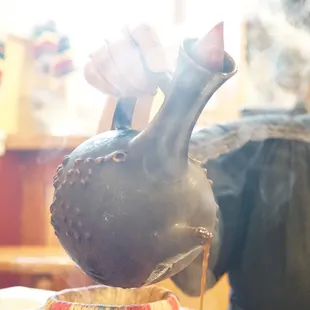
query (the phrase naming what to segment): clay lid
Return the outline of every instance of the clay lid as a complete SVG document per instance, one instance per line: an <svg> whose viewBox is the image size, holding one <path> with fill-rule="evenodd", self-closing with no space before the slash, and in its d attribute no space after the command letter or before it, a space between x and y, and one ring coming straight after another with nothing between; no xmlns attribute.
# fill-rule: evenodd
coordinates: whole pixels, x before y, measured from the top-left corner
<svg viewBox="0 0 310 310"><path fill-rule="evenodd" d="M215 26L203 37L196 41L192 48L192 56L196 62L205 68L213 72L223 72L224 57L225 53L224 48L224 23L220 22Z"/></svg>

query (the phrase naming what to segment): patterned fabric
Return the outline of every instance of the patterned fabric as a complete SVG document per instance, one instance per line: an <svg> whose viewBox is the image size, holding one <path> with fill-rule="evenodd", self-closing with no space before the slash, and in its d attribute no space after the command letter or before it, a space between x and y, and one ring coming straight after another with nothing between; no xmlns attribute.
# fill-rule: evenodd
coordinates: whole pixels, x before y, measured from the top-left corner
<svg viewBox="0 0 310 310"><path fill-rule="evenodd" d="M175 295L163 288L154 286L150 286L137 289L127 289L115 288L98 285L99 286L93 286L82 288L66 290L62 291L48 299L44 307L45 310L81 310L85 309L92 310L180 310L180 305ZM106 301L112 303L110 299L115 299L115 303L117 303L117 299L122 300L124 294L128 295L128 300L138 300L141 296L142 303L137 301L137 304L123 305L104 305L100 302ZM148 296L151 301L147 303L143 303L143 300L142 296Z"/></svg>
<svg viewBox="0 0 310 310"><path fill-rule="evenodd" d="M73 70L73 63L71 53L71 48L69 38L65 36L61 36L59 39L57 48L57 52L54 58L53 69L53 74L58 77L61 76L65 75L69 73Z"/></svg>
<svg viewBox="0 0 310 310"><path fill-rule="evenodd" d="M5 48L4 42L0 42L0 79L2 78L4 66Z"/></svg>
<svg viewBox="0 0 310 310"><path fill-rule="evenodd" d="M241 148L247 143L257 141L257 142L269 139L298 140L306 143L310 143L310 137L309 133L310 123L310 119L309 114L292 117L288 115L268 115L248 117L243 119L230 122L224 126L218 125L208 128L203 129L197 132L193 133L190 143L190 153L194 155L195 158L203 162L207 162L209 159L213 159Z"/></svg>
<svg viewBox="0 0 310 310"><path fill-rule="evenodd" d="M73 64L71 52L71 47L70 42L68 37L61 35L57 29L56 25L54 21L47 21L45 24L36 26L33 31L32 39L34 42L34 55L36 60L37 68L40 72L54 76L58 77L63 76L73 71Z"/></svg>

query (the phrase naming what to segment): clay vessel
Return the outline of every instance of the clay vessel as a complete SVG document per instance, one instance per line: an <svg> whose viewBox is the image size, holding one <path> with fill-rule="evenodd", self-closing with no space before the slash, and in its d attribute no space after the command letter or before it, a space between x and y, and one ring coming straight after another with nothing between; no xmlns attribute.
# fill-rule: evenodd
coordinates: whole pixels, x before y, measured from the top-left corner
<svg viewBox="0 0 310 310"><path fill-rule="evenodd" d="M74 289L63 290L48 299L44 307L45 310L66 309L111 310L109 309L122 310L179 310L180 306L178 300L174 294L164 288L152 286L135 289L127 289L115 288L97 285L98 286L93 286Z"/></svg>
<svg viewBox="0 0 310 310"><path fill-rule="evenodd" d="M138 132L118 123L117 129L100 134L81 144L69 155L64 158L54 178L55 195L51 210L51 222L63 247L80 268L97 282L110 286L129 288L155 283L172 276L180 271L193 261L201 252L204 245L214 233L217 209L210 183L200 162L188 154L189 142L193 128L202 110L213 93L226 81L237 72L233 58L223 51L220 66L210 66L211 70L207 70L207 50L208 36L200 40L186 39L180 48L178 62L168 93L161 109L144 131ZM219 56L221 51L214 50Z"/></svg>

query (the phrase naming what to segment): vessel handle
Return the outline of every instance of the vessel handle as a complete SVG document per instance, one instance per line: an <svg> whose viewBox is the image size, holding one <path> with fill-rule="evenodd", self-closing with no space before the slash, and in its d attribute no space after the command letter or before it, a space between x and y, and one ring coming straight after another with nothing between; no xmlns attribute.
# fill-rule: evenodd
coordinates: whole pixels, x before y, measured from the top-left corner
<svg viewBox="0 0 310 310"><path fill-rule="evenodd" d="M114 113L113 117L111 130L118 130L131 129L132 127L133 114L135 109L136 101L137 103L137 98L133 97L122 97L118 99Z"/></svg>

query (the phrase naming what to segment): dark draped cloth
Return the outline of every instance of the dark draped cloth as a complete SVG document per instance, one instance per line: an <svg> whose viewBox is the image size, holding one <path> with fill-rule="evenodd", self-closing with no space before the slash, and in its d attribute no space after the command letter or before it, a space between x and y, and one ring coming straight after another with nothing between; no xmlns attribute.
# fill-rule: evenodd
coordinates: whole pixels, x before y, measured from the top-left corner
<svg viewBox="0 0 310 310"><path fill-rule="evenodd" d="M303 310L310 309L310 115L284 115L251 116L220 126L213 126L192 134L191 152L195 157L204 162L208 176L213 182L213 189L220 208L219 218L220 222L217 235L212 244L208 272L208 287L213 286L224 274L228 272L231 288L231 310L284 310L294 309ZM202 257L200 257L179 274L173 277L173 281L188 295L199 295Z"/></svg>

